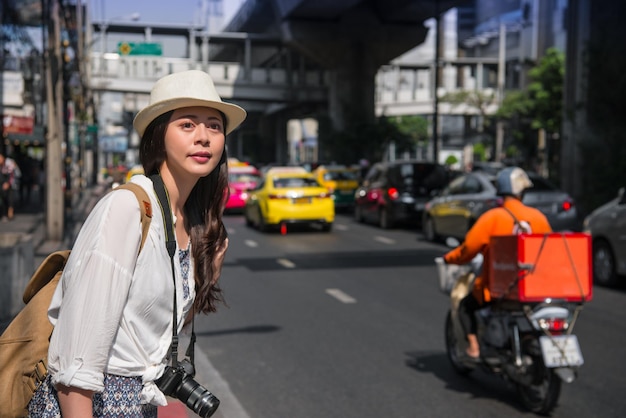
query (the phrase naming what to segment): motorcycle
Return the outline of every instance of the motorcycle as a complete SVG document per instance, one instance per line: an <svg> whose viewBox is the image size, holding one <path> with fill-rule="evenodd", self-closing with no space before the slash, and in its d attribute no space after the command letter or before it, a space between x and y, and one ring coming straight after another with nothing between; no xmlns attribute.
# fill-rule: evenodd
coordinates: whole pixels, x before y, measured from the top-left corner
<svg viewBox="0 0 626 418"><path fill-rule="evenodd" d="M523 405L532 412L538 414L549 414L557 404L562 382L571 383L576 379L578 370L584 362L578 341L573 329L583 304L548 298L540 302L524 303L508 300L495 300L476 312L478 327L478 337L481 354L479 359L472 359L465 355L468 344L458 315L459 303L471 290L472 282L482 267L482 257L480 253L469 265L458 266L444 263L441 257L435 259L438 269L441 290L450 295L452 304L445 321L445 340L447 355L454 370L461 375L467 375L478 369L497 375L513 383Z"/></svg>

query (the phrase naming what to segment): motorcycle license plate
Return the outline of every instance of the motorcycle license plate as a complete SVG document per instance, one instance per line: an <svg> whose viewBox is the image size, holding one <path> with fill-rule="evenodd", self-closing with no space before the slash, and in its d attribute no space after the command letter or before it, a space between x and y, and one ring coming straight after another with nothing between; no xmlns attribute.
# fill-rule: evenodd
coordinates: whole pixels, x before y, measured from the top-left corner
<svg viewBox="0 0 626 418"><path fill-rule="evenodd" d="M559 335L550 337L546 336L541 336L539 339L545 365L550 368L573 366L581 366L584 362L577 338L575 335Z"/></svg>

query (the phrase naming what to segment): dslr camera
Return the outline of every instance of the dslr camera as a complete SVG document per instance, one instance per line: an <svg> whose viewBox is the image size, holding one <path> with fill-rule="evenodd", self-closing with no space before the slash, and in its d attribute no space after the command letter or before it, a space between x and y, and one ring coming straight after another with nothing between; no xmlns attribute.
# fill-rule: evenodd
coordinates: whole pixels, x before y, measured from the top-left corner
<svg viewBox="0 0 626 418"><path fill-rule="evenodd" d="M195 371L193 366L188 359L184 359L176 367L166 366L164 374L155 382L160 390L166 395L180 400L195 413L203 418L211 417L217 409L220 402L218 398L197 382L194 379Z"/></svg>

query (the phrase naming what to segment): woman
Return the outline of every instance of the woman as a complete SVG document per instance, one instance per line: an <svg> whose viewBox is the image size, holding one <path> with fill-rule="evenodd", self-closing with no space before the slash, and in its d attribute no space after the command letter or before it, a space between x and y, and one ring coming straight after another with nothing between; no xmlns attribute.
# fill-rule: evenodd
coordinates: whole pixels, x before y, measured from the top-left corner
<svg viewBox="0 0 626 418"><path fill-rule="evenodd" d="M238 106L222 102L209 75L200 71L187 71L164 76L152 88L149 105L137 114L133 124L141 137L140 158L146 175L136 175L131 180L145 189L150 196L153 214L145 243L140 252L141 230L139 204L131 191L120 190L107 194L95 207L81 229L49 309L49 317L54 327L48 357L49 376L36 392L28 407L32 417L72 417L95 416L156 417L158 405L167 405L166 398L154 382L161 376L168 361L168 351L172 338L174 280L176 285L178 330L182 329L186 317L197 312L214 312L222 299L218 281L228 241L222 221L222 213L227 195L227 173L225 137L244 121L247 113ZM163 218L150 175L160 175L169 196L177 246L174 260L175 280L172 279L171 260L166 249Z"/></svg>

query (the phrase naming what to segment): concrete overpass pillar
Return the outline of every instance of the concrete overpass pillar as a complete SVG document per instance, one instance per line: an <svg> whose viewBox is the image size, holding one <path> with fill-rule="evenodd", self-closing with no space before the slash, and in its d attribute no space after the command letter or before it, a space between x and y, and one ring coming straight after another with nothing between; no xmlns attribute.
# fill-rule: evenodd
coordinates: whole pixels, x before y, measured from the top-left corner
<svg viewBox="0 0 626 418"><path fill-rule="evenodd" d="M283 164L287 163L287 117L280 112L265 115L259 120L258 129L259 136L258 140L260 143L257 147L259 153L257 156L258 160L266 163L273 162Z"/></svg>
<svg viewBox="0 0 626 418"><path fill-rule="evenodd" d="M368 53L365 45L356 43L352 47L346 49L344 59L336 64L336 68L330 72L329 107L329 113L334 129L340 131L347 129L351 126L362 123L373 123L375 119L375 78L378 67L372 60L372 56Z"/></svg>
<svg viewBox="0 0 626 418"><path fill-rule="evenodd" d="M588 128L587 109L579 105L587 100L588 71L586 58L584 59L590 36L590 20L591 0L579 0L572 3L569 12L568 32L566 58L566 65L567 71L565 80L564 99L564 105L566 116L563 120L563 132L561 140L560 177L562 181L562 187L572 195L578 201L584 201L581 176L583 156L580 149L580 141L591 134Z"/></svg>
<svg viewBox="0 0 626 418"><path fill-rule="evenodd" d="M380 11L370 2L360 2L353 7L343 10L341 15L335 20L316 21L304 20L282 20L280 28L285 43L316 62L330 73L329 114L333 130L338 131L348 129L355 124L373 122L375 118L375 78L378 68L423 42L428 30L420 23L394 23L381 18Z"/></svg>

